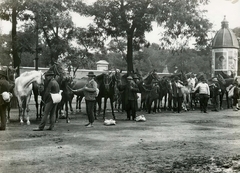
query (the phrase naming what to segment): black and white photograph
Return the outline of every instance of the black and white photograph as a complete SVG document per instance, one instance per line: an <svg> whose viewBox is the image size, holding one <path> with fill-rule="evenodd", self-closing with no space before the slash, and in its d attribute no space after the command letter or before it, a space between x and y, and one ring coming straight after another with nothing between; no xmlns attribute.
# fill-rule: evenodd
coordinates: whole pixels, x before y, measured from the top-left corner
<svg viewBox="0 0 240 173"><path fill-rule="evenodd" d="M240 173L240 25L240 0L0 0L0 173L166 173Z"/></svg>

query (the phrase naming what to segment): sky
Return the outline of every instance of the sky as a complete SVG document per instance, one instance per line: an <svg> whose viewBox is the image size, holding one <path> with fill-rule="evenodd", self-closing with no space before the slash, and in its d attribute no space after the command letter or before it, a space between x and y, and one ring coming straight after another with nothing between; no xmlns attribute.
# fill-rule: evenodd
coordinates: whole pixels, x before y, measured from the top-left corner
<svg viewBox="0 0 240 173"><path fill-rule="evenodd" d="M240 27L240 0L210 0L210 3L207 5L202 7L202 8L207 10L208 12L204 15L209 19L212 24L213 22L213 30L217 32L221 27L221 23L223 20L226 15L226 19L229 23L229 28L231 28ZM159 33L160 29L155 22L154 24L153 22L153 29L150 33L146 33L146 39L151 43L159 43L160 36ZM80 17L79 15L75 14L73 14L73 20L77 27L85 27L92 22L91 18ZM1 29L2 33L8 33L11 29L11 24L8 22L2 21L0 24ZM95 0L85 0L85 2L89 2L91 3Z"/></svg>

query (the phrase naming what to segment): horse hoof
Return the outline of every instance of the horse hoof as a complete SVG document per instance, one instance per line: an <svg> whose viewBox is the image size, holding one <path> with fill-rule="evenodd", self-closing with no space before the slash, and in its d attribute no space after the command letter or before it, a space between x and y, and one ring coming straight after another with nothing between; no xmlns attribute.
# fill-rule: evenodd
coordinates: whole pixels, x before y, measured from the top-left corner
<svg viewBox="0 0 240 173"><path fill-rule="evenodd" d="M70 120L67 120L66 123L70 123Z"/></svg>
<svg viewBox="0 0 240 173"><path fill-rule="evenodd" d="M30 125L30 121L27 121L27 125Z"/></svg>
<svg viewBox="0 0 240 173"><path fill-rule="evenodd" d="M22 121L21 120L20 125L23 125L25 123Z"/></svg>

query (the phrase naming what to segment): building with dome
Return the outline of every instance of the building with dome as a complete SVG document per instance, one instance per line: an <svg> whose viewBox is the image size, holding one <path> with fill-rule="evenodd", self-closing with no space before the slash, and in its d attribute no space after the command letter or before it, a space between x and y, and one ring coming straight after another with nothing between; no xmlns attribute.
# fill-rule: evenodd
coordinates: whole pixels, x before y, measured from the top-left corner
<svg viewBox="0 0 240 173"><path fill-rule="evenodd" d="M211 62L212 68L212 77L216 75L221 71L227 74L231 74L232 71L235 77L236 76L238 71L238 54L239 44L237 38L231 29L229 29L228 20L227 22L226 17L224 17L224 19L221 23L221 28L216 34L213 40L212 41L212 64Z"/></svg>

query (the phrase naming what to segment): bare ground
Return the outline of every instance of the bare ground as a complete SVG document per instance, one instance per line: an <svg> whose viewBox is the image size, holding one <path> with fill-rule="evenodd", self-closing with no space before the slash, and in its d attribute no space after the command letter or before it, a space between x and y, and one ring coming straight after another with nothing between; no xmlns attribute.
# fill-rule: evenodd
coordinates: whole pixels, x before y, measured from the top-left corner
<svg viewBox="0 0 240 173"><path fill-rule="evenodd" d="M116 113L117 123L115 126L105 126L101 117L95 121L93 128L86 128L87 119L85 112L81 113L71 114L71 121L68 125L65 120L61 119L56 125L54 131L45 131L37 132L31 130L37 127L39 121L34 121L35 115L34 107L30 113L32 118L31 125L19 125L19 121L13 120L9 123L6 131L0 131L0 173L13 173L17 172L30 173L91 173L95 172L104 173L120 173L124 172L129 173L159 173L182 172L186 173L240 172L240 112L235 112L230 109L218 112L200 113L198 110L194 111L184 112L180 114L168 112L164 112L156 114L145 114L147 121L145 122L125 121L126 115L121 113ZM110 112L107 112L108 119L112 118Z"/></svg>

